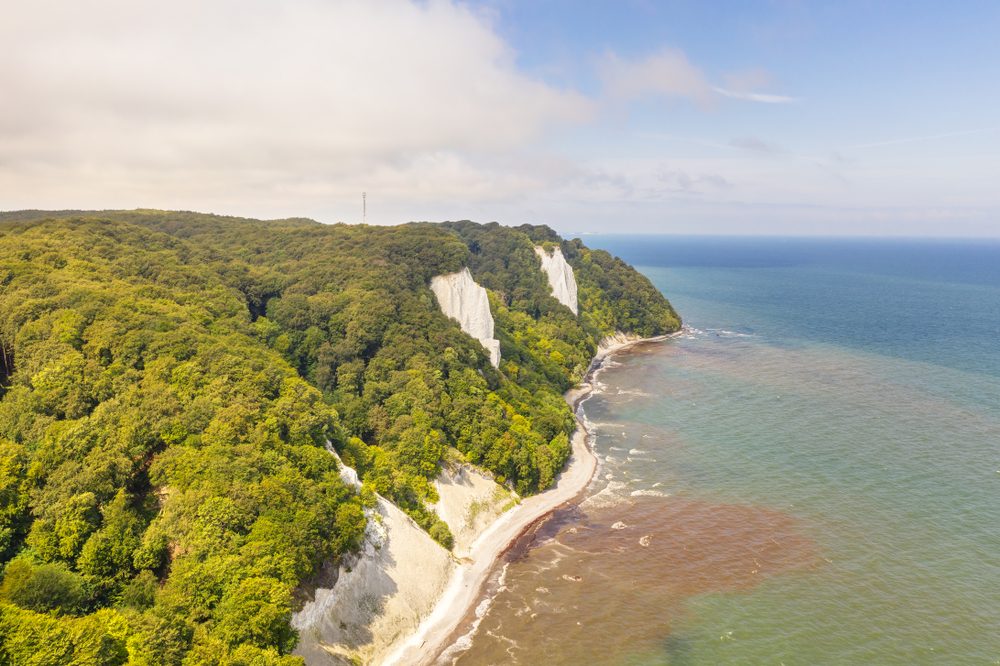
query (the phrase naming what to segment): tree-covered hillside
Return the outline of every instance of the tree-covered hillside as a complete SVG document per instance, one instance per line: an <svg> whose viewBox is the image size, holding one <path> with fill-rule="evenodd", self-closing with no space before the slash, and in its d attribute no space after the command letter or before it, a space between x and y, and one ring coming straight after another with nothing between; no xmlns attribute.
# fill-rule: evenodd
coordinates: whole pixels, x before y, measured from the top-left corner
<svg viewBox="0 0 1000 666"><path fill-rule="evenodd" d="M390 227L323 225L299 219L266 222L209 215L147 211L53 214L28 211L0 215L0 560L0 663L105 664L292 664L294 590L324 564L357 547L374 490L390 498L447 547L452 539L447 527L426 506L437 499L431 482L450 446L524 495L546 489L568 458L573 418L561 394L581 378L601 337L619 329L653 336L679 329L679 318L648 281L620 261L539 227L508 228L468 223ZM488 290L503 354L501 368L493 369L482 346L441 313L428 286L430 278L466 266ZM580 283L580 317L551 297L532 244L560 243ZM328 440L366 483L360 495L341 483Z"/></svg>

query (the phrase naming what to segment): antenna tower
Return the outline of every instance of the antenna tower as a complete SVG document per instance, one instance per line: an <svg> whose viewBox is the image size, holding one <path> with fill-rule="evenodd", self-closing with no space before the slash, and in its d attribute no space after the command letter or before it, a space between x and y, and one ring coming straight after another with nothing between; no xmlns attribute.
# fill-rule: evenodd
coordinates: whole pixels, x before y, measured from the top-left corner
<svg viewBox="0 0 1000 666"><path fill-rule="evenodd" d="M362 192L363 206L363 224L366 224L366 192Z"/></svg>

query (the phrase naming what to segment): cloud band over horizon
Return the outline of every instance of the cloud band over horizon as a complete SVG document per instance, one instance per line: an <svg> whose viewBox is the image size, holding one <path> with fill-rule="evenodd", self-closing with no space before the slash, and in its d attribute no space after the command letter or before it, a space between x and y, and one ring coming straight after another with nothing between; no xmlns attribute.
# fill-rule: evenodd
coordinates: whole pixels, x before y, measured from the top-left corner
<svg viewBox="0 0 1000 666"><path fill-rule="evenodd" d="M677 216L679 210L715 211L732 226L732 211L741 207L835 206L866 165L848 160L829 160L817 165L791 151L773 149L780 142L734 121L741 101L774 108L799 106L802 98L760 91L774 86L771 74L758 68L732 74L695 64L683 50L667 45L626 57L610 45L597 55L581 54L600 86L590 94L548 83L519 66L519 53L499 34L496 15L476 6L448 1L373 0L254 2L178 0L168 5L99 0L84 4L44 0L7 7L0 35L0 208L185 208L266 217L309 215L328 222L353 220L360 191L368 190L374 223L470 216L568 226L581 219L580 206L599 205L609 217L627 209L637 230ZM665 151L663 143L641 139L641 123L666 128L683 116L689 124L734 124L728 135L713 141L724 149ZM851 208L899 206L901 202L880 191L856 189ZM994 198L973 197L965 203L979 210L996 204Z"/></svg>

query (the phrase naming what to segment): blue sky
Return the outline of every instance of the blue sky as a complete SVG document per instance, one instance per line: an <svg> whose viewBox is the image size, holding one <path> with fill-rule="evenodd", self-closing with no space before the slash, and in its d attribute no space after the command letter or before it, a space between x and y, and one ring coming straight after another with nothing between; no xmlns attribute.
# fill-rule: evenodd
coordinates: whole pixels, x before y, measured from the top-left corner
<svg viewBox="0 0 1000 666"><path fill-rule="evenodd" d="M1000 3L839 2L835 3L775 2L578 2L543 0L535 2L486 2L478 5L493 14L497 31L517 52L518 67L554 85L574 88L596 97L602 92L591 62L608 49L627 59L639 59L666 47L680 50L716 84L724 87L727 74L759 69L771 75L778 91L802 100L792 108L727 108L718 114L696 115L703 124L695 128L718 132L727 129L768 131L789 136L789 141L823 141L832 145L869 143L997 126ZM682 109L648 109L643 124L666 125L692 121Z"/></svg>
<svg viewBox="0 0 1000 666"><path fill-rule="evenodd" d="M162 207L267 217L307 215L325 222L360 222L360 192L366 190L371 224L468 218L509 224L546 223L565 233L625 232L750 234L999 236L1000 228L1000 6L999 2L664 2L377 0L182 0L160 5L94 0L83 10L67 0L40 0L11 8L0 30L0 209Z"/></svg>
<svg viewBox="0 0 1000 666"><path fill-rule="evenodd" d="M770 175L744 196L726 197L745 203L728 208L688 197L674 202L711 230L758 233L999 234L1000 106L1000 3L838 2L577 2L546 0L539 2L485 2L480 5L493 14L497 32L518 52L517 66L553 85L573 88L595 97L602 91L592 63L609 50L634 61L665 48L678 49L714 84L724 88L730 76L754 71L770 82L760 90L797 100L779 105L727 99L707 110L687 100L654 97L633 101L622 115L562 138L561 146L581 156L701 161L725 178L734 160L744 160L747 168L769 171ZM677 230L674 216L665 213L663 228ZM827 185L817 176L823 172L839 185ZM816 222L809 221L811 207L816 207ZM739 189L739 176L726 179ZM649 219L646 229L661 226Z"/></svg>

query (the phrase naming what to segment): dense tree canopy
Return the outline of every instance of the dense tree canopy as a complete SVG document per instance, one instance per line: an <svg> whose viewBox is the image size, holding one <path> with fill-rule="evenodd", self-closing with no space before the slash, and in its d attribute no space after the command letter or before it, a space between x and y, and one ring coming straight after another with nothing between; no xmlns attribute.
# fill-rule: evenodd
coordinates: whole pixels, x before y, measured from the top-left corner
<svg viewBox="0 0 1000 666"><path fill-rule="evenodd" d="M364 508L376 491L390 498L447 547L452 535L427 505L437 499L432 483L450 446L523 495L546 489L568 458L573 418L561 394L581 379L601 337L619 329L651 336L679 329L679 318L646 279L607 253L562 240L546 227L507 228L468 222L385 227L322 225L306 220L260 221L190 213L147 211L43 214L27 211L0 215L0 559L0 661L7 663L168 664L299 664L287 654L298 639L290 625L296 587L325 563L357 547L365 526ZM441 313L428 286L430 278L465 266L488 291L504 360L496 370L482 346ZM560 243L580 282L580 317L551 297L532 245ZM360 475L366 485L360 494L342 484L328 441Z"/></svg>

